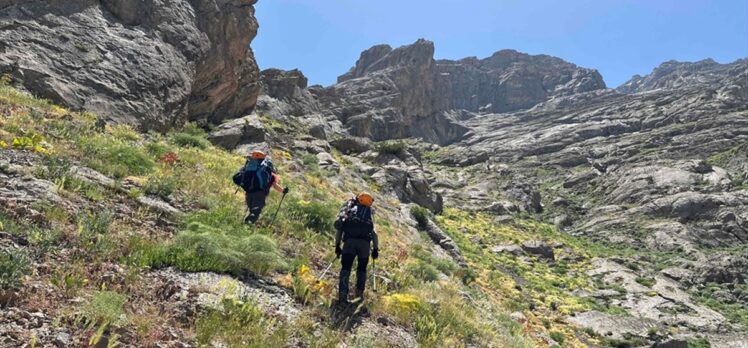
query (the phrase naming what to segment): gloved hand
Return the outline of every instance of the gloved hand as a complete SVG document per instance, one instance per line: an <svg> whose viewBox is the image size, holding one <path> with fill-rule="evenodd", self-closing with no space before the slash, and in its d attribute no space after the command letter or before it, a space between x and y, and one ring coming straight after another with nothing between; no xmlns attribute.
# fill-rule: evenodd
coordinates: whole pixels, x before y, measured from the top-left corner
<svg viewBox="0 0 748 348"><path fill-rule="evenodd" d="M379 253L378 248L374 248L376 249L373 249L371 255L373 259L377 259L379 255Z"/></svg>
<svg viewBox="0 0 748 348"><path fill-rule="evenodd" d="M289 190L289 189L290 188L286 187L284 188L282 193L284 194L288 194Z"/></svg>
<svg viewBox="0 0 748 348"><path fill-rule="evenodd" d="M341 256L342 252L342 250L339 245L335 247L335 253L337 258L339 258Z"/></svg>

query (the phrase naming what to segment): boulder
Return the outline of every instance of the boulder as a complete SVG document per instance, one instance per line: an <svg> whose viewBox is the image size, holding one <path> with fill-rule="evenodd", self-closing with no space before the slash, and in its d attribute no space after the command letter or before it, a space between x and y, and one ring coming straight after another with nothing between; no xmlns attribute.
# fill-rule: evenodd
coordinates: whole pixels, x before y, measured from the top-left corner
<svg viewBox="0 0 748 348"><path fill-rule="evenodd" d="M356 137L342 137L331 141L331 145L340 151L346 154L362 153L367 151L371 149L372 147L371 141L366 138Z"/></svg>
<svg viewBox="0 0 748 348"><path fill-rule="evenodd" d="M335 171L340 171L340 165L329 153L325 152L321 152L316 155L318 159L318 163L321 168L330 170Z"/></svg>
<svg viewBox="0 0 748 348"><path fill-rule="evenodd" d="M307 88L307 79L300 70L294 70L286 71L278 69L266 69L261 72L264 94L276 100L282 104L275 106L277 112L271 112L271 115L276 117L283 116L301 116L319 112L319 105L317 101Z"/></svg>
<svg viewBox="0 0 748 348"><path fill-rule="evenodd" d="M521 244L521 248L526 252L551 261L555 260L554 252L552 248L546 243L542 241L536 240L529 240L531 241L526 241Z"/></svg>
<svg viewBox="0 0 748 348"><path fill-rule="evenodd" d="M518 245L514 244L504 244L500 245L497 245L491 248L491 251L495 253L507 253L516 256L520 256L524 254L523 248Z"/></svg>
<svg viewBox="0 0 748 348"><path fill-rule="evenodd" d="M214 144L229 150L235 149L240 144L265 142L265 130L264 126L256 114L252 114L244 117L228 121L222 124L209 134L208 139Z"/></svg>

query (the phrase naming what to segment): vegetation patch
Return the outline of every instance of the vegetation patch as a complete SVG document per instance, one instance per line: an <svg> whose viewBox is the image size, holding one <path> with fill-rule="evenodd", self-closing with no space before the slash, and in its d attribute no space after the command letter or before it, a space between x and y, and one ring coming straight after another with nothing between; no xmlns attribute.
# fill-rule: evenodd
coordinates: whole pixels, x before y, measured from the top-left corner
<svg viewBox="0 0 748 348"><path fill-rule="evenodd" d="M8 250L0 250L0 290L14 290L20 288L23 283L23 277L30 272L30 260L26 253L20 250L12 249Z"/></svg>

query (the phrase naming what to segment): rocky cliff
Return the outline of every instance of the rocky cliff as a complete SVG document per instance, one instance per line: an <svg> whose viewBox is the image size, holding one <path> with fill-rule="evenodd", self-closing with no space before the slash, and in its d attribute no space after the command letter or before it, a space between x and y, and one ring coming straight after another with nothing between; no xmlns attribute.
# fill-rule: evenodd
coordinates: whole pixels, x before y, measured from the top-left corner
<svg viewBox="0 0 748 348"><path fill-rule="evenodd" d="M531 107L552 97L606 88L602 78L596 70L580 68L557 58L542 55L534 56L510 50L500 51L485 59L469 58L456 61L444 60L434 61L434 45L431 41L419 40L413 44L393 49L387 45L378 45L364 51L354 67L347 73L339 77L336 85L330 87L320 94L321 103L340 119L353 134L379 140L415 136L437 144L447 144L456 140L467 131L449 111L462 110L473 112L493 112L512 111Z"/></svg>
<svg viewBox="0 0 748 348"><path fill-rule="evenodd" d="M697 62L686 62L670 61L663 63L652 71L649 75L643 76L636 75L631 79L615 89L623 93L633 93L649 91L661 89L688 89L702 87L709 88L713 88L721 82L725 76L738 76L745 73L743 67L747 59L743 59L731 64L720 64L711 59L707 59ZM745 75L743 79L734 79L733 83L745 90L746 80Z"/></svg>
<svg viewBox="0 0 748 348"><path fill-rule="evenodd" d="M106 121L131 124L143 129L165 130L190 120L217 123L224 119L241 116L253 108L260 89L260 75L249 44L256 34L258 25L254 15L254 0L221 0L217 1L181 0L176 2L127 0L23 1L5 0L0 2L0 73L10 75L16 84L38 96L49 99L75 109L94 112Z"/></svg>

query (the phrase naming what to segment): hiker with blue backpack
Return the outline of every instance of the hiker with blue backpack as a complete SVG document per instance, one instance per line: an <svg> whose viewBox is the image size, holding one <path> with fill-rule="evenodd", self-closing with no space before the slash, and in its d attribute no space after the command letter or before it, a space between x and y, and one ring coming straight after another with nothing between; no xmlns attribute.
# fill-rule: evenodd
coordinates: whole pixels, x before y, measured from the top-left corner
<svg viewBox="0 0 748 348"><path fill-rule="evenodd" d="M252 151L245 164L233 177L233 182L245 191L245 199L248 209L248 213L244 220L245 224L255 224L259 218L266 203L266 199L272 188L285 196L289 190L288 188L282 188L280 184L280 178L275 169L272 162L263 151Z"/></svg>
<svg viewBox="0 0 748 348"><path fill-rule="evenodd" d="M344 204L334 225L337 231L335 241L335 253L341 260L342 266L339 277L339 289L338 304L343 305L348 305L349 281L354 260L357 260L355 302L363 299L367 276L367 267L371 250L371 257L375 260L379 257L378 237L374 229L372 205L374 200L370 193L362 192ZM341 249L341 240L343 244Z"/></svg>

